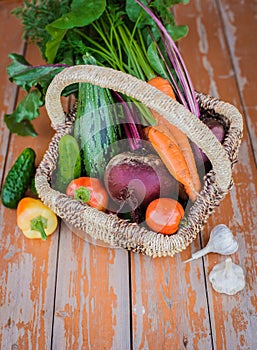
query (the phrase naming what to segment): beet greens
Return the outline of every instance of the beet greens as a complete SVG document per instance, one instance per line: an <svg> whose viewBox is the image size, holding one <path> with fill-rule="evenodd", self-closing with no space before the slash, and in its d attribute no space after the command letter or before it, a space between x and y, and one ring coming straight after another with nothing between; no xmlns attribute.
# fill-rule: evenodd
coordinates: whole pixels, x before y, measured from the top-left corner
<svg viewBox="0 0 257 350"><path fill-rule="evenodd" d="M97 65L107 66L128 73L146 81L158 75L175 82L182 73L186 82L179 81L176 91L182 103L186 102L191 109L195 102L193 95L188 92L187 86L190 82L189 78L177 53L173 61L169 48L170 44L187 34L187 26L177 26L169 7L180 2L186 3L186 0L149 1L148 4L155 15L149 16L145 1L139 4L134 0L119 1L113 0L104 1L100 0L68 0L62 1L45 0L37 2L24 1L23 6L16 9L14 13L22 22L24 29L24 37L28 40L35 41L40 48L42 56L47 62L45 66L31 66L22 55L10 54L12 61L7 70L11 81L26 90L28 96L19 104L13 113L5 116L5 121L11 132L23 135L37 135L30 122L39 115L39 109L44 103L44 99L47 87L54 76L67 66L81 64L83 57L89 55L94 57ZM64 90L65 95L73 94L77 95L78 83ZM148 123L152 124L153 120L145 108L144 113ZM123 96L125 102L131 101L136 102ZM39 93L31 93L35 88ZM33 103L27 103L33 99ZM137 108L142 109L142 105Z"/></svg>

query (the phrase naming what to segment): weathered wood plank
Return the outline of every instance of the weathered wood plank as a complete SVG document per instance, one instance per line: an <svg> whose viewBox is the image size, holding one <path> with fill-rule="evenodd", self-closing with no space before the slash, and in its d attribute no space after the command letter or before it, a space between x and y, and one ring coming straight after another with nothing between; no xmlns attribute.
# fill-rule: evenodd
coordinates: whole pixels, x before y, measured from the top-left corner
<svg viewBox="0 0 257 350"><path fill-rule="evenodd" d="M16 225L16 211L4 208L1 204L0 209L1 234L0 287L1 291L0 316L1 331L0 338L1 349L17 348L22 349L49 349L51 344L56 265L58 240L58 233L55 234L45 242L26 239ZM40 132L38 138L22 137L12 135L10 139L8 154L6 154L9 134L1 118L3 137L1 137L1 154L7 158L5 176L16 158L24 148L30 146L36 151L38 163L48 144L52 135L47 115L43 110L41 116L34 123L35 128ZM17 20L8 14L11 9L18 6L21 2L13 1L4 1L0 3L1 22L0 20L2 33L6 33L7 27L12 29L7 41L1 40L1 57L3 65L1 63L1 73L7 66L6 56L11 52L21 53L23 45L21 27ZM2 73L3 81L1 92L1 113L11 112L14 106L16 87L8 83L6 75ZM29 46L26 58L32 62L40 63L40 57L35 47ZM3 165L5 158L0 161ZM18 99L24 94L20 93Z"/></svg>
<svg viewBox="0 0 257 350"><path fill-rule="evenodd" d="M15 344L20 348L49 348L51 339L52 323L52 317L54 298L56 265L58 238L58 233L55 234L45 242L41 241L29 240L18 229L16 225L16 211L4 208L1 204L1 260L0 264L1 286L1 328L2 330L0 338L1 348L6 349ZM14 161L23 148L29 145L37 151L37 148L42 147L45 139L37 138L39 139L30 141L16 137L12 137L8 156L7 171L10 164Z"/></svg>
<svg viewBox="0 0 257 350"><path fill-rule="evenodd" d="M246 289L235 296L220 295L213 290L208 280L207 281L213 339L215 349L256 349L256 335L257 329L256 310L257 306L256 299L256 253L257 247L255 233L257 212L256 201L256 169L249 137L246 127L239 157L239 162L234 171L235 186L231 193L221 204L216 213L209 222L208 231L215 225L219 223L224 223L228 225L236 236L239 242L239 251L232 256L233 260L241 265L246 273ZM188 23L190 30L188 38L180 42L180 48L196 89L216 96L235 105L242 111L246 110L245 106L241 104L242 98L240 99L241 90L235 78L235 65L231 64L236 58L240 63L244 59L237 52L237 57L229 56L234 52L228 51L218 8L215 1L209 2L199 0L181 8L177 15L181 23ZM210 254L205 260L206 274L207 276L215 264L226 258L215 254ZM237 16L241 18L234 24L239 28L234 31L239 34L241 26L248 28L247 20L238 11ZM247 77L256 73L249 63L244 72ZM225 6L222 11L223 17L231 16L229 9ZM247 50L248 62L254 62L254 55ZM244 3L245 11L251 13L251 3ZM209 236L206 229L203 238L203 244L206 244ZM193 45L195 54L192 56ZM244 115L248 122L248 115ZM192 261L191 265L197 263Z"/></svg>
<svg viewBox="0 0 257 350"><path fill-rule="evenodd" d="M256 100L257 90L256 49L257 15L257 2L255 1L250 2L242 1L244 2L227 0L225 1L217 1L219 8L225 32L225 35L237 81L240 98L243 104L242 107L246 116L247 116L246 121L255 156L255 161L257 165L257 104Z"/></svg>
<svg viewBox="0 0 257 350"><path fill-rule="evenodd" d="M54 318L53 349L130 349L130 314L128 266L128 253L120 249L112 249L96 246L82 240L74 234L63 224L61 230L58 269L58 275Z"/></svg>
<svg viewBox="0 0 257 350"><path fill-rule="evenodd" d="M132 306L133 318L133 349L211 349L211 345L210 328L208 316L208 309L204 286L203 269L201 264L195 265L186 265L181 261L185 259L185 253L183 253L173 258L150 259L152 258L134 255L132 261L132 297L133 302Z"/></svg>
<svg viewBox="0 0 257 350"><path fill-rule="evenodd" d="M22 29L20 24L13 15L9 14L11 10L19 5L20 1L2 1L0 5L0 33L5 33L5 31L8 26L13 29L12 35L9 36L8 40L1 40L0 45L1 58L0 73L1 78L0 91L0 138L1 142L0 155L0 179L2 179L4 168L5 162L5 158L7 151L9 139L9 132L6 127L4 121L4 115L12 112L14 107L17 91L15 85L10 83L6 72L6 68L10 61L8 54L13 52L22 53L24 47L24 43L22 39Z"/></svg>

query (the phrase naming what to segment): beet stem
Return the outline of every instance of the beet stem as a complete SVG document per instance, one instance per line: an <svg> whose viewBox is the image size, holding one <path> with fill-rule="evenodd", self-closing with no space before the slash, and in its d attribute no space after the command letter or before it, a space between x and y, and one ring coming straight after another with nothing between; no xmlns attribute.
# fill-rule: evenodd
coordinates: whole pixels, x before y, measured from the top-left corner
<svg viewBox="0 0 257 350"><path fill-rule="evenodd" d="M141 143L142 135L142 128L136 111L134 107L132 112L128 105L118 92L113 91L113 95L114 95L116 101L121 104L124 114L126 118L126 123L124 123L124 128L129 144L131 151L133 151L137 149L142 148L142 141ZM135 120L135 118L138 123L136 125Z"/></svg>

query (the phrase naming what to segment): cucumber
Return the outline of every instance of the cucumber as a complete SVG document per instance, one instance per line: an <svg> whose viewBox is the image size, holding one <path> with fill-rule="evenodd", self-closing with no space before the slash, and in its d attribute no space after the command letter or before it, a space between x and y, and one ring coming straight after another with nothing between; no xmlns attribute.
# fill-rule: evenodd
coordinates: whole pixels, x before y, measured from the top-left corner
<svg viewBox="0 0 257 350"><path fill-rule="evenodd" d="M35 161L36 155L34 150L30 148L25 148L18 157L13 165L9 171L6 177L2 190L1 196L2 204L6 207L14 209L17 208L18 202L24 197L25 193L28 188L31 181L32 177L35 173Z"/></svg>
<svg viewBox="0 0 257 350"><path fill-rule="evenodd" d="M71 135L66 135L60 138L58 146L58 159L56 173L56 179L53 187L59 191L64 193L68 184L74 179L80 177L81 173L81 160L80 149L77 140Z"/></svg>

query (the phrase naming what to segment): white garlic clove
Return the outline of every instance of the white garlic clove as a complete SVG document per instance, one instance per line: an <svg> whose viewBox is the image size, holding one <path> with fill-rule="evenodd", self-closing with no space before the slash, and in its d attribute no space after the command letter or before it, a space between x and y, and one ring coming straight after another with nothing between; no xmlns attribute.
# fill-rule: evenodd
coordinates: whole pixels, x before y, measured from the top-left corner
<svg viewBox="0 0 257 350"><path fill-rule="evenodd" d="M235 253L238 249L238 243L234 237L231 231L227 226L223 224L218 224L220 225L215 226L211 232L210 237L208 244L212 245L212 252L215 252L224 255L229 255Z"/></svg>
<svg viewBox="0 0 257 350"><path fill-rule="evenodd" d="M227 226L223 224L219 224L212 229L209 240L206 246L202 249L192 254L192 258L188 259L189 260L184 261L185 263L199 258L211 252L218 253L224 255L229 255L235 253L238 249L238 243L233 235L231 231Z"/></svg>
<svg viewBox="0 0 257 350"><path fill-rule="evenodd" d="M232 258L227 258L225 261L214 266L213 270L209 273L209 279L212 284L213 288L219 293L224 293L229 295L233 295L242 290L245 286L245 277L243 269L238 265L232 262Z"/></svg>

